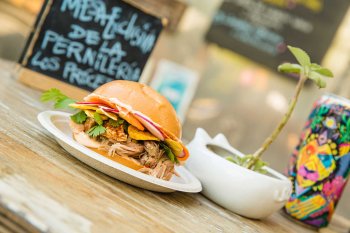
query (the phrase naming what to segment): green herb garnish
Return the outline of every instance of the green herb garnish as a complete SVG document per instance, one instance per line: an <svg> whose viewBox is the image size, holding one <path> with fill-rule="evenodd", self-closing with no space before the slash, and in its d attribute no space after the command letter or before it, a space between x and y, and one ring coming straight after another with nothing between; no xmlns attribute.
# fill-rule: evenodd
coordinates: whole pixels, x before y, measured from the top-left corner
<svg viewBox="0 0 350 233"><path fill-rule="evenodd" d="M124 132L128 132L128 128L130 124L126 121L124 119L123 126Z"/></svg>
<svg viewBox="0 0 350 233"><path fill-rule="evenodd" d="M87 117L86 113L83 111L79 111L79 112L71 116L71 121L72 119L75 123L80 124L84 123L86 121Z"/></svg>
<svg viewBox="0 0 350 233"><path fill-rule="evenodd" d="M93 127L89 130L88 130L87 134L92 137L96 137L106 132L106 128L103 125L103 121L101 115L99 113L95 112L93 116L94 116L95 123L99 124Z"/></svg>
<svg viewBox="0 0 350 233"><path fill-rule="evenodd" d="M114 120L110 118L109 120L109 124L112 126L117 128L118 127L124 123L124 120L120 118L117 119L119 120Z"/></svg>
<svg viewBox="0 0 350 233"><path fill-rule="evenodd" d="M67 97L67 98L59 100L54 104L54 108L57 109L67 109L72 108L69 105L76 102L76 101Z"/></svg>
<svg viewBox="0 0 350 233"><path fill-rule="evenodd" d="M101 125L97 125L93 127L89 130L88 130L87 134L90 136L95 138L96 137L106 132L106 128Z"/></svg>
<svg viewBox="0 0 350 233"><path fill-rule="evenodd" d="M41 101L46 102L51 101L55 101L68 97L66 96L59 90L55 88L51 88L53 89L50 89L44 92L43 93L40 99Z"/></svg>
<svg viewBox="0 0 350 233"><path fill-rule="evenodd" d="M44 102L52 101L55 102L54 107L57 108L65 109L70 108L68 104L75 103L76 101L70 98L65 95L59 90L55 88L53 88L44 92L41 97L41 101ZM106 128L102 126L103 122L101 115L96 112L93 114L95 122L99 125L97 125L88 130L87 134L92 137L96 137L106 132ZM71 119L76 123L81 124L85 122L87 118L87 114L83 111L79 111L79 112L71 116Z"/></svg>
<svg viewBox="0 0 350 233"><path fill-rule="evenodd" d="M47 102L51 101L55 102L54 107L54 108L59 109L68 109L72 108L68 105L73 103L77 102L76 101L70 98L65 95L59 90L55 88L53 88L43 92L43 93L40 99L41 99L42 102Z"/></svg>
<svg viewBox="0 0 350 233"><path fill-rule="evenodd" d="M170 160L174 163L178 163L178 159L177 158L172 151L166 144L162 143L160 143L160 145L167 155Z"/></svg>

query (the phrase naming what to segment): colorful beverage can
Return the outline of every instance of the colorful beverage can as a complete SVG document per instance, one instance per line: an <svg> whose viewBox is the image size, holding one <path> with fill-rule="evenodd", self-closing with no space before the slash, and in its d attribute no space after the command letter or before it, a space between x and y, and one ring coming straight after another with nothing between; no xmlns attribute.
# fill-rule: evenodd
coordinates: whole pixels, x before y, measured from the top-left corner
<svg viewBox="0 0 350 233"><path fill-rule="evenodd" d="M344 98L333 95L325 95L318 99L315 103L301 135L300 141L293 153L288 168L288 175L293 184L293 191L291 196L284 209L287 214L297 220L312 227L318 228L327 227L337 204L348 179L350 170L350 101Z"/></svg>

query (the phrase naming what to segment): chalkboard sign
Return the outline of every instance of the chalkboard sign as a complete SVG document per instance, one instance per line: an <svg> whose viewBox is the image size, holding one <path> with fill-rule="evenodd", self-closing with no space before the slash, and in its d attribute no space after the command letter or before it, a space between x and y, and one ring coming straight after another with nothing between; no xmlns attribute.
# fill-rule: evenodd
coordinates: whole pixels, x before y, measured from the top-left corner
<svg viewBox="0 0 350 233"><path fill-rule="evenodd" d="M291 55L286 52L286 45L291 45L303 48L308 51L315 62L321 62L330 45L339 25L348 9L350 2L349 0L308 0L304 1L288 0L225 0L215 15L211 26L206 36L207 41L215 43L222 47L226 48L246 56L262 64L275 69L280 64L285 61L292 61Z"/></svg>
<svg viewBox="0 0 350 233"><path fill-rule="evenodd" d="M25 68L78 87L90 91L109 81L116 80L126 80L139 81L143 69L155 45L159 35L163 27L162 20L146 13L121 0L52 0L45 3L37 22L35 35L31 38L22 63Z"/></svg>

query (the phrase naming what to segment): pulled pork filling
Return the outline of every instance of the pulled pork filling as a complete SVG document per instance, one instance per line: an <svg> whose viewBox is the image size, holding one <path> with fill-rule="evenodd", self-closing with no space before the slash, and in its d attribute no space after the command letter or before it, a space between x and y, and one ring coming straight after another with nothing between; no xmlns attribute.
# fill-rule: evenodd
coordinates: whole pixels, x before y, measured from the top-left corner
<svg viewBox="0 0 350 233"><path fill-rule="evenodd" d="M175 172L174 163L170 160L162 146L160 141L152 140L135 140L130 137L128 133L129 124L125 121L121 124L116 126L112 124L107 120L104 120L102 125L106 131L95 138L101 145L98 149L107 152L109 157L118 156L133 158L145 167L142 167L139 171L152 176L165 180L169 180ZM78 127L89 135L89 131L98 125L94 118L88 116L83 124L76 124L76 127Z"/></svg>

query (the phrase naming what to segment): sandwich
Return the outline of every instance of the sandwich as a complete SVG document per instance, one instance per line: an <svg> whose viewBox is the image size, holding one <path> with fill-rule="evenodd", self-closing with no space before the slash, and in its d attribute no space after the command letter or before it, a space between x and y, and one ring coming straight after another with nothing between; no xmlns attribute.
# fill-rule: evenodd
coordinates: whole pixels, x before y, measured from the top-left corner
<svg viewBox="0 0 350 233"><path fill-rule="evenodd" d="M175 172L175 164L181 165L186 161L189 156L188 150L181 141L181 126L174 109L167 99L151 88L144 84L129 81L117 80L105 84L101 86L92 93L85 97L82 102L75 102L68 105L72 108L78 109L80 111L71 117L70 126L72 130L74 139L79 143L108 158L140 172L165 180L170 180Z"/></svg>

